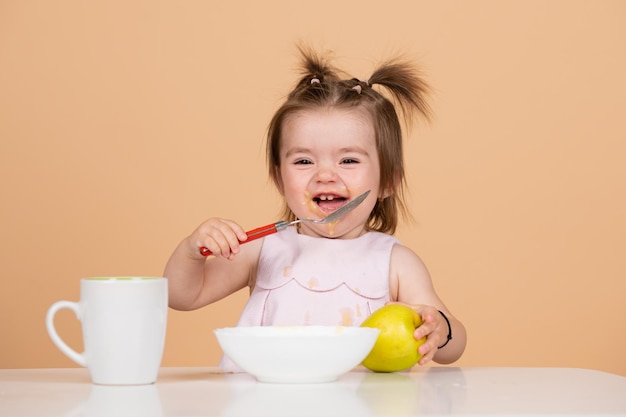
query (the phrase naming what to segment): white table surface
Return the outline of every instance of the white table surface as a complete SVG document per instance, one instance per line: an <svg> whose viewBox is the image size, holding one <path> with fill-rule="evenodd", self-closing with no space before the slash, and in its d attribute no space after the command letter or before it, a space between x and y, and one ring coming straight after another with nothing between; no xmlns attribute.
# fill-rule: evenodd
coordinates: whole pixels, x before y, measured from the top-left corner
<svg viewBox="0 0 626 417"><path fill-rule="evenodd" d="M141 386L102 386L91 384L86 368L0 370L0 416L109 416L290 416L406 416L451 415L475 416L570 415L626 415L626 377L593 370L562 368L479 368L434 367L415 369L411 372L377 374L358 368L333 383L297 385L259 383L248 374L222 374L215 368L162 368L156 384Z"/></svg>

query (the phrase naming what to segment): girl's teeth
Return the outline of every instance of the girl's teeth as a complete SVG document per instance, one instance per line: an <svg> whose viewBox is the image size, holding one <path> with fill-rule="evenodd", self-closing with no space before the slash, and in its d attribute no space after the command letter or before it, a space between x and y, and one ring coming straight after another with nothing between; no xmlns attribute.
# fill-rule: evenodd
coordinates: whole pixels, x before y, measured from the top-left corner
<svg viewBox="0 0 626 417"><path fill-rule="evenodd" d="M327 196L323 195L318 198L321 200L333 200L334 197L332 196Z"/></svg>

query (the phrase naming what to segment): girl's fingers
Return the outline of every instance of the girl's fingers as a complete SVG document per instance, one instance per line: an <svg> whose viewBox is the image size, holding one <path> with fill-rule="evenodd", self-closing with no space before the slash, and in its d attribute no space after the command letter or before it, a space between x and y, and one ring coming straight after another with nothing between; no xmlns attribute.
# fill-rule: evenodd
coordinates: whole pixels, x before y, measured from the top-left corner
<svg viewBox="0 0 626 417"><path fill-rule="evenodd" d="M418 340L425 337L426 341L418 347L418 352L423 355L419 362L419 365L425 365L433 359L439 347L443 342L441 334L438 330L441 325L439 318L441 317L436 307L425 305L413 305L412 307L420 316L422 320L422 324L414 330L414 337ZM398 302L389 302L386 304L393 304Z"/></svg>
<svg viewBox="0 0 626 417"><path fill-rule="evenodd" d="M223 221L230 229L229 231L234 233L237 239L237 243L247 240L247 235L244 229L237 223L233 221L229 220L223 220Z"/></svg>
<svg viewBox="0 0 626 417"><path fill-rule="evenodd" d="M198 228L197 233L200 237L196 241L196 245L200 247L204 246L210 250L214 256L218 256L230 259L239 251L240 242L246 240L247 236L244 230L236 223L230 220L215 218L211 218Z"/></svg>

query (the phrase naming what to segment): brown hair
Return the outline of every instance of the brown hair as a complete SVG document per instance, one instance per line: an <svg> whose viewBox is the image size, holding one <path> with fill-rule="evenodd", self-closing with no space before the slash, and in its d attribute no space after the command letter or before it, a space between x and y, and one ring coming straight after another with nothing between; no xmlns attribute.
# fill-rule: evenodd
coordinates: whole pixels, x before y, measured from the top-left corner
<svg viewBox="0 0 626 417"><path fill-rule="evenodd" d="M302 57L302 77L281 107L277 110L268 127L267 146L267 158L270 178L278 187L279 181L280 153L282 129L287 118L294 113L313 108L326 107L335 107L348 108L358 106L366 111L373 121L380 167L380 187L386 196L380 196L368 220L367 229L393 234L398 224L398 211L407 216L404 194L406 186L403 157L402 136L402 129L395 103L398 107L405 123L405 127L409 128L415 115L420 116L428 121L431 113L426 99L429 87L410 63L397 58L389 60L380 65L366 81L343 76L343 73L331 66L327 59L303 47L299 47ZM294 215L285 203L282 214L285 219L294 220ZM380 84L390 95L389 99L371 87Z"/></svg>

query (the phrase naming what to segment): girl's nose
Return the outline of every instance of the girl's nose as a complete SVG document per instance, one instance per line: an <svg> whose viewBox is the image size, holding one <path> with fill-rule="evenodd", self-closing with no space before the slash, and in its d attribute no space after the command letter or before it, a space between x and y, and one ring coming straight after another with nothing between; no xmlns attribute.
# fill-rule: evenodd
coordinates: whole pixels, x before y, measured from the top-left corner
<svg viewBox="0 0 626 417"><path fill-rule="evenodd" d="M337 177L336 173L332 168L328 167L320 167L317 172L316 176L316 180L319 182L332 182L336 181Z"/></svg>

